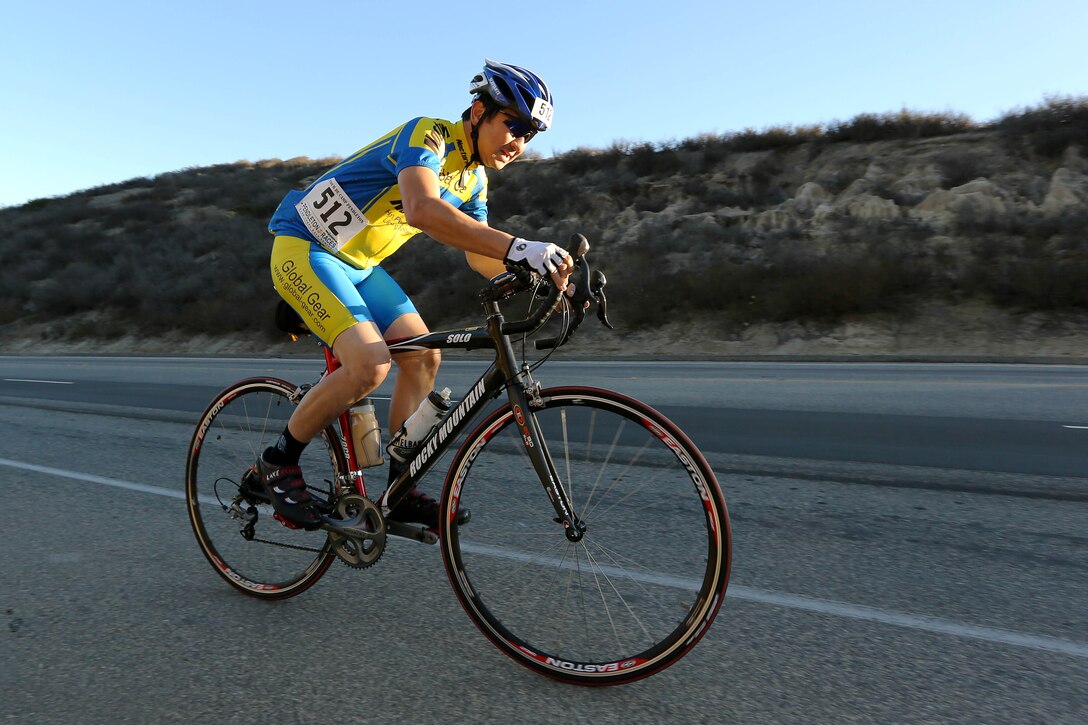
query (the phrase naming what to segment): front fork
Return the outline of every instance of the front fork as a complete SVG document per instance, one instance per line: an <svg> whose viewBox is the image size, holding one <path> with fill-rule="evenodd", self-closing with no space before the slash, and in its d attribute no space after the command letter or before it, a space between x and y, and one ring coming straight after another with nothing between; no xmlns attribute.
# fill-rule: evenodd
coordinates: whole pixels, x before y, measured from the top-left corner
<svg viewBox="0 0 1088 725"><path fill-rule="evenodd" d="M544 404L539 395L540 386L532 378L527 366L512 377L516 382L508 386L508 395L515 423L518 427L524 446L532 464L556 512L555 522L563 526L566 537L572 542L580 541L586 533L586 525L577 515L570 497L559 476L534 412Z"/></svg>

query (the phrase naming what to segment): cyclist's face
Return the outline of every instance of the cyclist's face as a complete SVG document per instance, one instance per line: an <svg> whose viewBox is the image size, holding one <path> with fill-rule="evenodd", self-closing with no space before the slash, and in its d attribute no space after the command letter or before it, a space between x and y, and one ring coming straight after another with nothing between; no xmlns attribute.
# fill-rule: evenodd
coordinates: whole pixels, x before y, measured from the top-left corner
<svg viewBox="0 0 1088 725"><path fill-rule="evenodd" d="M528 139L524 136L514 136L515 131L521 130L525 124L521 118L509 111L502 110L480 123L478 141L480 159L486 167L498 170L517 158L524 150ZM480 104L480 118L483 114L482 104Z"/></svg>

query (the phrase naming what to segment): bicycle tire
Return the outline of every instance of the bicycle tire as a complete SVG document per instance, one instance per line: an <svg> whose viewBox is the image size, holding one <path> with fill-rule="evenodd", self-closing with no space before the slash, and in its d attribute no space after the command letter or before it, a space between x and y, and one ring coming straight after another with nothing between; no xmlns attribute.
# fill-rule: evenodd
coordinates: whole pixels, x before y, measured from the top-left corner
<svg viewBox="0 0 1088 725"><path fill-rule="evenodd" d="M256 517L251 540L242 536L243 519L231 518L232 501L240 494L242 478L267 446L274 444L296 405L291 399L297 387L277 378L250 378L236 382L221 392L209 405L199 420L190 444L186 469L186 496L189 518L201 551L219 575L237 590L260 599L273 600L294 596L308 589L326 572L335 557L326 532L289 529L275 519L269 503L243 498L238 501L238 510L254 509ZM338 434L331 425L305 449L301 464L308 485L314 494L331 501L340 475L347 469Z"/></svg>
<svg viewBox="0 0 1088 725"><path fill-rule="evenodd" d="M588 528L582 541L569 542L528 458L514 409L508 404L494 412L467 436L449 468L442 495L441 536L443 559L450 582L468 616L499 649L524 666L558 680L583 685L611 685L629 682L657 673L683 657L707 631L724 600L731 560L731 536L725 498L707 462L691 441L663 415L642 403L612 391L564 386L541 391L542 407L533 409L546 448L578 514ZM459 527L453 519L461 505L471 508L472 520Z"/></svg>

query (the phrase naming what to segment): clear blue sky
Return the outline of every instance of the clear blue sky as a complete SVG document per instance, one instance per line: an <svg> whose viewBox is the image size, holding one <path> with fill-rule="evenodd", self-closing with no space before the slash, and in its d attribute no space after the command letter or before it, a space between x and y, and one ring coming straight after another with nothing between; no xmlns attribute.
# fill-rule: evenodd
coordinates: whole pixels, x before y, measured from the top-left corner
<svg viewBox="0 0 1088 725"><path fill-rule="evenodd" d="M579 147L606 147L616 140L659 141L770 126L822 123L863 113L900 110L964 112L979 122L1042 101L1046 94L1088 96L1088 0L915 0L911 2L765 0L760 2L682 0L609 2L555 0L536 2L431 2L383 3L341 0L28 1L0 0L0 206L189 167L243 160L344 156L415 115L455 118L468 103L467 84L486 56L532 68L548 81L556 98L555 128L532 142L544 156Z"/></svg>

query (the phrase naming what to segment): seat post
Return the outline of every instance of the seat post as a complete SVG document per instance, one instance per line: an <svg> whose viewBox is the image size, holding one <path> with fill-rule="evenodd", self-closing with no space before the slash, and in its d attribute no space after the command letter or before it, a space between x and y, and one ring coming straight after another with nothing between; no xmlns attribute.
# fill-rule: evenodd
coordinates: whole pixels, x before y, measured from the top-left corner
<svg viewBox="0 0 1088 725"><path fill-rule="evenodd" d="M327 373L331 373L342 366L340 362L335 356L332 351L328 346L322 345L322 348L325 356Z"/></svg>

